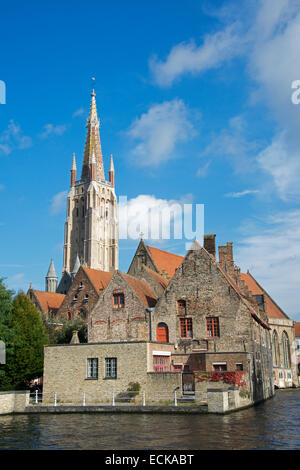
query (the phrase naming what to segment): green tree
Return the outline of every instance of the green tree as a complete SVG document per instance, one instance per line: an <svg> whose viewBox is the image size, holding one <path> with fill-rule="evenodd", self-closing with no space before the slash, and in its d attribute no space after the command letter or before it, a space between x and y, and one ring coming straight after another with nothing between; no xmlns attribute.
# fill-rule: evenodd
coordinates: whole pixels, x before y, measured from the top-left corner
<svg viewBox="0 0 300 470"><path fill-rule="evenodd" d="M87 343L87 325L84 321L79 318L72 320L66 320L63 324L62 328L56 331L55 344L69 344L72 337L73 331L78 331L78 336L80 343Z"/></svg>
<svg viewBox="0 0 300 470"><path fill-rule="evenodd" d="M13 300L13 307L11 316L10 327L13 334L12 341L10 345L5 368L6 378L6 384L9 380L10 387L15 389L26 388L29 381L38 376L42 375L43 369L43 357L44 347L49 341L41 315L29 298L21 291Z"/></svg>
<svg viewBox="0 0 300 470"><path fill-rule="evenodd" d="M6 362L12 357L13 349L14 336L14 332L11 328L12 317L13 307L13 296L14 292L6 288L4 284L4 279L0 277L0 339L5 342L6 348ZM6 366L0 364L0 390L9 389L11 388L11 385L9 377L7 374Z"/></svg>

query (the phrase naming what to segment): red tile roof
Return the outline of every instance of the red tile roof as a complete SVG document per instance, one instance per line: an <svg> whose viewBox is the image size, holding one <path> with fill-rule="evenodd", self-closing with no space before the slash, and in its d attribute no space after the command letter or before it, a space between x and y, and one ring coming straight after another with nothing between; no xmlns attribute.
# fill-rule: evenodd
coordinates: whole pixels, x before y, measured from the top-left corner
<svg viewBox="0 0 300 470"><path fill-rule="evenodd" d="M65 297L65 295L63 294L47 292L35 290L32 290L39 302L41 306L43 311L48 314L49 309L58 309L61 305Z"/></svg>
<svg viewBox="0 0 300 470"><path fill-rule="evenodd" d="M152 270L146 266L144 266L145 269L153 278L163 289L167 289L166 288L169 282L167 279L156 272Z"/></svg>
<svg viewBox="0 0 300 470"><path fill-rule="evenodd" d="M266 304L266 312L268 317L273 318L278 318L287 319L288 317L273 300L267 293L248 272L247 274L241 273L241 278L245 283L249 291L254 295L264 295Z"/></svg>
<svg viewBox="0 0 300 470"><path fill-rule="evenodd" d="M154 307L156 303L157 299L156 295L153 293L151 289L145 281L137 279L127 274L121 272L121 274L136 293L142 301L147 307Z"/></svg>
<svg viewBox="0 0 300 470"><path fill-rule="evenodd" d="M106 288L112 277L113 273L84 267L81 268L86 272L86 273L88 277L98 292L99 292Z"/></svg>
<svg viewBox="0 0 300 470"><path fill-rule="evenodd" d="M172 253L153 247L147 245L147 249L148 249L154 262L160 273L161 274L164 270L170 279L174 276L176 270L182 262L184 258L183 256L176 255Z"/></svg>

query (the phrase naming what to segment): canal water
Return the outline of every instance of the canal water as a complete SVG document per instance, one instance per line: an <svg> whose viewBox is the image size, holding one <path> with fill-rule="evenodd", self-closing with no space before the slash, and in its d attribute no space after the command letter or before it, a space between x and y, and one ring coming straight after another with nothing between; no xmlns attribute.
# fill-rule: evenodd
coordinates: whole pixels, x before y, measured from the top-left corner
<svg viewBox="0 0 300 470"><path fill-rule="evenodd" d="M152 450L253 449L300 449L300 390L277 391L275 397L266 402L242 411L223 416L215 415L165 415L131 414L38 414L0 416L0 449L19 449L74 450L78 449L101 450Z"/></svg>

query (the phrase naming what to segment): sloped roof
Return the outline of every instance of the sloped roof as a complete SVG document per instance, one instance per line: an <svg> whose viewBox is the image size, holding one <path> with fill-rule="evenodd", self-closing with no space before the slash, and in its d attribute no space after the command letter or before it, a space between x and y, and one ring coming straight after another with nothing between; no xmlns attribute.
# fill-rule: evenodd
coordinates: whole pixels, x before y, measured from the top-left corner
<svg viewBox="0 0 300 470"><path fill-rule="evenodd" d="M147 307L154 307L156 303L157 299L156 295L153 293L151 289L145 281L137 279L129 275L122 272L120 272L123 277L136 293L138 296Z"/></svg>
<svg viewBox="0 0 300 470"><path fill-rule="evenodd" d="M58 309L61 305L65 297L65 295L63 294L47 292L44 291L32 290L39 302L41 306L43 311L46 313L51 309Z"/></svg>
<svg viewBox="0 0 300 470"><path fill-rule="evenodd" d="M295 336L300 336L300 322L296 322L295 325Z"/></svg>
<svg viewBox="0 0 300 470"><path fill-rule="evenodd" d="M144 268L153 278L164 290L167 286L169 281L167 279L156 272L152 270L146 266L144 266Z"/></svg>
<svg viewBox="0 0 300 470"><path fill-rule="evenodd" d="M86 273L88 277L98 292L99 292L106 288L112 277L113 273L94 269L85 267L81 267Z"/></svg>
<svg viewBox="0 0 300 470"><path fill-rule="evenodd" d="M241 278L245 283L249 291L254 295L264 295L266 304L266 312L268 317L273 318L278 318L285 319L289 318L280 308L267 293L257 282L250 273L241 273Z"/></svg>
<svg viewBox="0 0 300 470"><path fill-rule="evenodd" d="M153 260L160 273L161 274L164 270L171 279L174 275L176 270L180 265L183 261L184 257L153 247L147 245L147 249L148 249Z"/></svg>

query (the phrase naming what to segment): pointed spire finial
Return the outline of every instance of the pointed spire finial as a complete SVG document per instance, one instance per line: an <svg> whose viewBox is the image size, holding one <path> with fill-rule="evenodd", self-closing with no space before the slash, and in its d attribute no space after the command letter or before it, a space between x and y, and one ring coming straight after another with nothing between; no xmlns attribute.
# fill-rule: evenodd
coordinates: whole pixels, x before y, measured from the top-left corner
<svg viewBox="0 0 300 470"><path fill-rule="evenodd" d="M74 151L73 155L72 168L72 170L77 170L76 164L75 153Z"/></svg>
<svg viewBox="0 0 300 470"><path fill-rule="evenodd" d="M96 167L96 179L105 179L104 175L103 160L100 137L99 129L100 125L100 121L97 114L96 99L95 98L96 94L93 88L91 95L91 103L89 117L87 121L87 132L83 164L82 169L81 179L85 180L90 178L90 166L92 162L93 151L95 155Z"/></svg>
<svg viewBox="0 0 300 470"><path fill-rule="evenodd" d="M114 171L114 169L113 156L111 153L110 160L110 166L109 171Z"/></svg>
<svg viewBox="0 0 300 470"><path fill-rule="evenodd" d="M49 278L56 278L57 280L57 277L54 264L53 259L52 257L51 260L47 275L46 277Z"/></svg>

